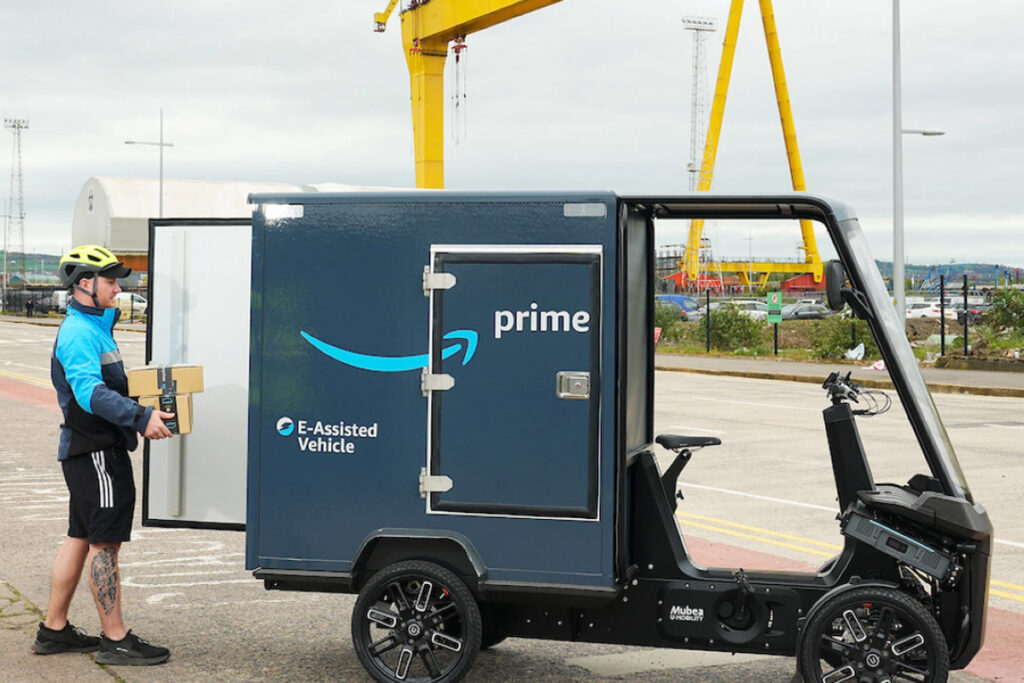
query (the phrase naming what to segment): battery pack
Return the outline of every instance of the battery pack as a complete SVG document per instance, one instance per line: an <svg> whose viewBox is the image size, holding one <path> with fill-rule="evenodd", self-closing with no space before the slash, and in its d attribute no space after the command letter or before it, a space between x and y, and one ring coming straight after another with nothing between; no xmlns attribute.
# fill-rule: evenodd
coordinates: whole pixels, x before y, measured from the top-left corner
<svg viewBox="0 0 1024 683"><path fill-rule="evenodd" d="M884 553L939 580L948 580L955 564L953 558L897 531L875 520L855 512L849 512L842 529L843 534L859 540Z"/></svg>

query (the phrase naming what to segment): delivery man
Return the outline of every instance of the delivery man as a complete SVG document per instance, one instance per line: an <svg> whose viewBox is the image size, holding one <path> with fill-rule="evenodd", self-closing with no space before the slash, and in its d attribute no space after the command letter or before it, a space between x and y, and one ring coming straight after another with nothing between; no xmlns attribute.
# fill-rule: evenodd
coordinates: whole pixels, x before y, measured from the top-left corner
<svg viewBox="0 0 1024 683"><path fill-rule="evenodd" d="M153 440L172 436L163 421L174 414L143 407L127 397L127 378L112 331L120 313L115 297L121 291L117 281L132 272L106 248L89 245L70 250L59 261L59 277L71 293L66 318L59 329L51 361L51 376L64 417L60 435L58 455L70 496L68 533L56 557L52 572L50 597L46 620L40 624L32 650L39 654L98 651L96 661L116 665L149 665L162 663L169 658L169 649L153 646L126 629L122 619L118 554L121 542L129 541L135 502L135 485L128 451L137 448L137 432ZM67 621L68 610L84 566L103 630L99 638L91 637Z"/></svg>

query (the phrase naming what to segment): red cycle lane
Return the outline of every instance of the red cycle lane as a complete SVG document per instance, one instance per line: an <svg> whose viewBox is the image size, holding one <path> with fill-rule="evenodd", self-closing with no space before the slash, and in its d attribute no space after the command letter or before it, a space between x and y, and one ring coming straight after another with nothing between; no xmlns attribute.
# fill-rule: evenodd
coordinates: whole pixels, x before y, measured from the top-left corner
<svg viewBox="0 0 1024 683"><path fill-rule="evenodd" d="M32 406L60 412L55 390L8 378L0 377L0 395Z"/></svg>

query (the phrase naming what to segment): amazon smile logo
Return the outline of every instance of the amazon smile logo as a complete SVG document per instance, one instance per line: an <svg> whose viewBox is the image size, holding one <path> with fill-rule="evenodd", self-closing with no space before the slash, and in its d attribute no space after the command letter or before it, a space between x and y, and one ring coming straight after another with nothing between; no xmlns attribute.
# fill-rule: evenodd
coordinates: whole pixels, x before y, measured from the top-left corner
<svg viewBox="0 0 1024 683"><path fill-rule="evenodd" d="M377 356L358 353L334 346L312 336L304 331L300 331L301 336L316 349L334 360L360 369L378 372L400 372L419 369L429 366L429 354L424 354L405 356ZM478 334L475 330L456 330L443 335L445 340L461 340L442 349L442 358L446 360L464 349L466 353L461 364L466 365L474 355L477 346Z"/></svg>

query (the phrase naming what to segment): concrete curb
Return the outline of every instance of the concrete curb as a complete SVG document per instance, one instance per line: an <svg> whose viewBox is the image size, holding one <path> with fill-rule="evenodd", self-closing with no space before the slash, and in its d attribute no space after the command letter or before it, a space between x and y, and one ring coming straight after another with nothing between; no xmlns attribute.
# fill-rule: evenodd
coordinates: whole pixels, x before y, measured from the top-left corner
<svg viewBox="0 0 1024 683"><path fill-rule="evenodd" d="M659 365L655 365L655 371L678 372L687 372L696 374L726 376L759 379L799 382L820 385L822 381L821 377L783 373L769 373L753 371L725 370L716 370L701 368L676 367ZM1004 387L982 387L934 383L928 383L929 391L937 393L966 394L997 397L1024 398L1024 389ZM856 383L869 388L884 389L893 390L893 384L887 380L855 379Z"/></svg>
<svg viewBox="0 0 1024 683"><path fill-rule="evenodd" d="M30 319L23 317L0 316L0 322L5 322L30 325L41 327L58 327L63 322L64 318L53 318L43 317ZM119 323L115 326L115 330L120 331L139 332L146 333L146 325L141 323Z"/></svg>

